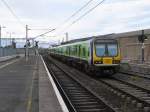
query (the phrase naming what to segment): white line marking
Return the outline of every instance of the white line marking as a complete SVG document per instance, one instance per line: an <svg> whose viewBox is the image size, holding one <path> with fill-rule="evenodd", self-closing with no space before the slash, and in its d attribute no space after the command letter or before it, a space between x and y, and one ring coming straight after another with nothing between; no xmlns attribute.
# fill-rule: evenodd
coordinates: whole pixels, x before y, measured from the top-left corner
<svg viewBox="0 0 150 112"><path fill-rule="evenodd" d="M52 85L58 100L63 111L64 112L69 112L69 111L66 105L63 100L62 95L61 97L60 93L57 88L55 83L54 82L54 81L48 70L48 69L41 55L41 58L43 62L44 66L49 77L49 79Z"/></svg>
<svg viewBox="0 0 150 112"><path fill-rule="evenodd" d="M5 67L18 61L20 60L18 59L13 61L12 61L3 65L0 66L0 70L1 69Z"/></svg>

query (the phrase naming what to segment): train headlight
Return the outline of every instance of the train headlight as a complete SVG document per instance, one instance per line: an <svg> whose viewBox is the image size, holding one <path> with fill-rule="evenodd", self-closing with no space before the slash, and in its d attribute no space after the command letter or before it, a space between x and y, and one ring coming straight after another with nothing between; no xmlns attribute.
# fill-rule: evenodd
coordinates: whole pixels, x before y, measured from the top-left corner
<svg viewBox="0 0 150 112"><path fill-rule="evenodd" d="M119 64L120 62L120 60L113 60L114 65L115 64Z"/></svg>
<svg viewBox="0 0 150 112"><path fill-rule="evenodd" d="M94 64L102 64L102 61L94 61Z"/></svg>

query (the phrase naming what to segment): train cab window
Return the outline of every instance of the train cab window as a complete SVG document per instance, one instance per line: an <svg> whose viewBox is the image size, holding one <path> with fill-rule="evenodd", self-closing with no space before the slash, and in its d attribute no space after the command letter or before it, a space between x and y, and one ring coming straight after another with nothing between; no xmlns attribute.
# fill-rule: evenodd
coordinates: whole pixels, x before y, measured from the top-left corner
<svg viewBox="0 0 150 112"><path fill-rule="evenodd" d="M108 55L111 56L116 56L117 54L117 44L109 44L107 45L108 51Z"/></svg>
<svg viewBox="0 0 150 112"><path fill-rule="evenodd" d="M106 52L105 44L96 44L95 46L96 50L95 48L96 52L96 55L99 56L105 56L105 50Z"/></svg>

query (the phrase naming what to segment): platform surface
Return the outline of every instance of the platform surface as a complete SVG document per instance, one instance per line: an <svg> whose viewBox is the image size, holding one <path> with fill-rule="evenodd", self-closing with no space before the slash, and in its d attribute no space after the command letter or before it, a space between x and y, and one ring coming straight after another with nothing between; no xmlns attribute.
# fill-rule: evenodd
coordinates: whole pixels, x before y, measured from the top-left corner
<svg viewBox="0 0 150 112"><path fill-rule="evenodd" d="M9 62L4 63L1 65L0 63L0 112L62 112L59 102L56 96L50 81L49 80L43 63L40 57L41 56L30 56L28 60L26 61L25 57L17 58L19 59L12 60Z"/></svg>
<svg viewBox="0 0 150 112"><path fill-rule="evenodd" d="M57 97L51 82L50 81L47 73L43 63L41 58L39 61L39 69L40 67L39 74L39 112L62 112L62 109L59 102L58 101Z"/></svg>
<svg viewBox="0 0 150 112"><path fill-rule="evenodd" d="M19 55L11 55L13 56L8 56L0 57L0 62L4 62L5 61L10 60L18 56Z"/></svg>

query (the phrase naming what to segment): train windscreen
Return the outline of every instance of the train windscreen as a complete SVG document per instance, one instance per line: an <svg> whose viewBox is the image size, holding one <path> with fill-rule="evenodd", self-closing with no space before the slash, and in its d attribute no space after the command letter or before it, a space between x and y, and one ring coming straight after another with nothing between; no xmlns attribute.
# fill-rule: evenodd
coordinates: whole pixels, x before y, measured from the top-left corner
<svg viewBox="0 0 150 112"><path fill-rule="evenodd" d="M97 44L96 47L96 55L99 56L104 56L105 54L105 44Z"/></svg>
<svg viewBox="0 0 150 112"><path fill-rule="evenodd" d="M111 56L116 56L117 54L117 44L107 44L108 51L108 55Z"/></svg>
<svg viewBox="0 0 150 112"><path fill-rule="evenodd" d="M100 57L105 56L117 56L118 52L118 47L117 42L112 41L114 42L108 42L104 41L106 42L95 42L95 49L96 55Z"/></svg>

